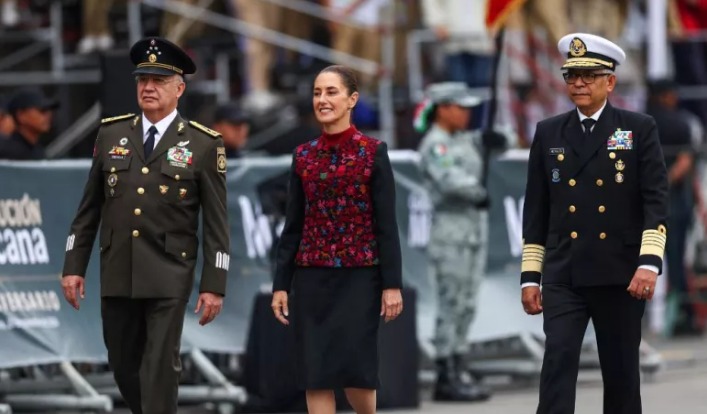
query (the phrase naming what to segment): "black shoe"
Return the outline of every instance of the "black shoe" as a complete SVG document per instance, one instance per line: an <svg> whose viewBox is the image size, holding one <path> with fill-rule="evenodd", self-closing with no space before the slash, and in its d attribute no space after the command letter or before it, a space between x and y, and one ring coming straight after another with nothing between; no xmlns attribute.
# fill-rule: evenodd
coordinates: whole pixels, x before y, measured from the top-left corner
<svg viewBox="0 0 707 414"><path fill-rule="evenodd" d="M441 402L472 402L485 401L489 399L491 395L490 391L485 387L473 382L463 383L456 369L453 359L449 358L437 361L438 376L433 396L433 400Z"/></svg>

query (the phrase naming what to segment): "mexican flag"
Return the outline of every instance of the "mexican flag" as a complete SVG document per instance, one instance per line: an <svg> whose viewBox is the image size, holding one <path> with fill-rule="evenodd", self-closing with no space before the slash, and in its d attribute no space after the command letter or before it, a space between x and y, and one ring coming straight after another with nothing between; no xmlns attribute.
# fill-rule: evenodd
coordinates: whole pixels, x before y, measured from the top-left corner
<svg viewBox="0 0 707 414"><path fill-rule="evenodd" d="M486 15L486 25L488 29L495 31L501 28L505 23L508 16L518 8L522 6L525 0L487 0Z"/></svg>

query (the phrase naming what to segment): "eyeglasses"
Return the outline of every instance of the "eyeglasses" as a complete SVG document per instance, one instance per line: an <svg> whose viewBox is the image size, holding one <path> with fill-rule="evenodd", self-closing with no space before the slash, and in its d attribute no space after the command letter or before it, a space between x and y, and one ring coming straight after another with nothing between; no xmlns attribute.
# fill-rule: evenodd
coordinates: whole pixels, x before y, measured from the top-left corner
<svg viewBox="0 0 707 414"><path fill-rule="evenodd" d="M588 72L584 73L577 73L567 72L563 74L563 78L567 84L571 84L575 83L578 78L581 78L583 83L588 84L594 83L598 76L607 76L612 74L610 73L592 73Z"/></svg>

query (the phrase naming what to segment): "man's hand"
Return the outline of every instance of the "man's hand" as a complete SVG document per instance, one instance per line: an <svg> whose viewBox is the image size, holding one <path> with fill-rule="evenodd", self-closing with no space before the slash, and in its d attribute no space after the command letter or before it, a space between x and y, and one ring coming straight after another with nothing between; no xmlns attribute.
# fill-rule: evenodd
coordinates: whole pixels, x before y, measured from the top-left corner
<svg viewBox="0 0 707 414"><path fill-rule="evenodd" d="M284 325L289 325L289 322L287 318L289 316L288 301L288 294L285 290L282 290L274 292L271 306L273 310L275 317Z"/></svg>
<svg viewBox="0 0 707 414"><path fill-rule="evenodd" d="M652 299L655 291L655 287L657 279L657 274L649 269L639 268L635 273L633 278L628 286L627 291L635 298L640 300L644 299L648 300Z"/></svg>
<svg viewBox="0 0 707 414"><path fill-rule="evenodd" d="M85 298L84 281L84 277L77 275L67 275L62 278L61 283L63 291L64 296L68 303L76 309L78 310L80 308L79 295L82 300Z"/></svg>
<svg viewBox="0 0 707 414"><path fill-rule="evenodd" d="M526 313L530 315L536 315L542 313L543 310L542 305L542 296L541 292L540 287L534 286L529 286L522 288L522 302L523 308Z"/></svg>
<svg viewBox="0 0 707 414"><path fill-rule="evenodd" d="M213 321L220 312L222 308L223 301L223 297L220 295L208 292L204 292L199 295L195 311L195 313L199 313L203 305L203 313L198 323L203 326Z"/></svg>

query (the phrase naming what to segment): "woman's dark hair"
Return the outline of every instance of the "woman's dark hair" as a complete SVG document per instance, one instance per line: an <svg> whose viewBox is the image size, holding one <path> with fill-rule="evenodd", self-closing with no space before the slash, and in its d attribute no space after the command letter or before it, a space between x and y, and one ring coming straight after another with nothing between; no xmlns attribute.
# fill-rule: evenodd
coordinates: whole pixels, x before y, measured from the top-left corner
<svg viewBox="0 0 707 414"><path fill-rule="evenodd" d="M317 75L327 72L335 73L341 78L342 82L346 88L349 96L355 92L358 92L358 84L355 73L351 68L341 65L331 65L321 70Z"/></svg>

